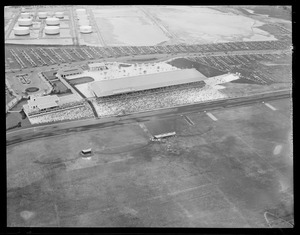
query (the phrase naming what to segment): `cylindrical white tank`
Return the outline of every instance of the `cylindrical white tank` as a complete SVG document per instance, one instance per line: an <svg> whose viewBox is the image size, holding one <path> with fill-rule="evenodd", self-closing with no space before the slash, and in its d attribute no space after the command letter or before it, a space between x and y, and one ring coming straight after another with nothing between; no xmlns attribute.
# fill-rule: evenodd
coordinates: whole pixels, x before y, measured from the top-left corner
<svg viewBox="0 0 300 235"><path fill-rule="evenodd" d="M22 12L21 14L21 18L30 18L30 13L26 12Z"/></svg>
<svg viewBox="0 0 300 235"><path fill-rule="evenodd" d="M21 26L31 26L32 24L32 19L28 18L24 19L23 18L19 18L18 21L18 25Z"/></svg>
<svg viewBox="0 0 300 235"><path fill-rule="evenodd" d="M64 12L56 12L55 15L55 17L60 18L64 18Z"/></svg>
<svg viewBox="0 0 300 235"><path fill-rule="evenodd" d="M86 9L76 9L76 13L79 14L86 14Z"/></svg>
<svg viewBox="0 0 300 235"><path fill-rule="evenodd" d="M92 31L92 27L88 25L82 25L84 26L80 26L80 32L83 33L91 33Z"/></svg>
<svg viewBox="0 0 300 235"><path fill-rule="evenodd" d="M47 17L47 12L39 12L38 15L39 19L46 19Z"/></svg>
<svg viewBox="0 0 300 235"><path fill-rule="evenodd" d="M88 20L79 20L78 23L79 26L90 25L90 21Z"/></svg>
<svg viewBox="0 0 300 235"><path fill-rule="evenodd" d="M57 18L47 18L46 20L46 24L50 26L60 25L58 24L60 24L60 20Z"/></svg>
<svg viewBox="0 0 300 235"><path fill-rule="evenodd" d="M45 34L50 35L54 35L59 34L60 30L59 26L47 26L43 29L45 29Z"/></svg>
<svg viewBox="0 0 300 235"><path fill-rule="evenodd" d="M29 33L29 27L16 27L12 30L14 30L14 34L18 36L22 36L30 34Z"/></svg>

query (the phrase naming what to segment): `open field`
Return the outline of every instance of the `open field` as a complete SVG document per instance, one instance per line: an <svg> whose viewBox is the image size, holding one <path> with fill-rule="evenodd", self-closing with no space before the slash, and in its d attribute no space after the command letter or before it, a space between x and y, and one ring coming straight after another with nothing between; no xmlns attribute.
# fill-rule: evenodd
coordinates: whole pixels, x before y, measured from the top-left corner
<svg viewBox="0 0 300 235"><path fill-rule="evenodd" d="M177 6L169 6L165 7L151 7L147 8L150 14L154 16L159 22L166 26L168 30L177 36L183 42L190 44L193 43L208 43L232 41L244 41L245 39L253 41L276 40L273 36L257 27L263 24L262 22L256 21L251 18L235 14L225 14L213 8L201 7L196 8Z"/></svg>
<svg viewBox="0 0 300 235"><path fill-rule="evenodd" d="M255 14L259 14L266 15L270 17L282 19L286 20L291 21L291 6L288 7L284 6L246 6L248 7L243 7L248 10L248 15Z"/></svg>
<svg viewBox="0 0 300 235"><path fill-rule="evenodd" d="M76 133L28 142L7 147L7 194L8 226L63 226L122 227L127 226L174 227L270 227L264 217L265 212L271 213L282 219L293 222L292 162L290 141L291 127L290 113L285 112L290 100L282 100L269 102L278 110L274 111L262 104L211 111L218 121L213 120L204 113L186 114L193 124L178 116L175 122L176 138L171 138L165 143L149 143L147 135L140 126L135 124ZM94 154L90 160L83 159L78 155L80 150L89 147L93 148ZM281 227L291 227L289 223L281 223Z"/></svg>
<svg viewBox="0 0 300 235"><path fill-rule="evenodd" d="M160 28L151 21L138 7L131 6L113 7L101 7L101 9L93 9L92 11L97 25L103 38L106 45L113 46L129 45L136 46L143 46L154 45L169 39Z"/></svg>

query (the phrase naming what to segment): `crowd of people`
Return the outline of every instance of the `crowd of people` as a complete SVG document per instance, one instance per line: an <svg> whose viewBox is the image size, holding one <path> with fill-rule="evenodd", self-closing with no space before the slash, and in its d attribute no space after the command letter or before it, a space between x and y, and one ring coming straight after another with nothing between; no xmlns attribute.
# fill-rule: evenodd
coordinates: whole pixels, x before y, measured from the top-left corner
<svg viewBox="0 0 300 235"><path fill-rule="evenodd" d="M45 113L45 114L33 117L29 117L30 122L33 124L37 124L54 122L70 120L71 120L94 117L94 116L93 112L91 108L87 103L83 106L73 108L50 113Z"/></svg>
<svg viewBox="0 0 300 235"><path fill-rule="evenodd" d="M59 107L56 107L52 109L40 111L41 110L34 110L28 113L29 116L33 116L37 115L44 114L55 111L60 111L60 110L68 108L78 106L83 105L86 103L83 101L73 101L75 102L71 102L60 104Z"/></svg>
<svg viewBox="0 0 300 235"><path fill-rule="evenodd" d="M143 91L136 93L121 95L117 97L111 99L107 98L98 98L94 104L99 117L120 115L119 114L123 112L127 113L125 114L145 111L171 107L181 105L191 104L199 102L225 98L226 96L217 90L212 87L208 86L189 87L185 86L184 88L180 89L175 89L161 88L159 92L147 91Z"/></svg>

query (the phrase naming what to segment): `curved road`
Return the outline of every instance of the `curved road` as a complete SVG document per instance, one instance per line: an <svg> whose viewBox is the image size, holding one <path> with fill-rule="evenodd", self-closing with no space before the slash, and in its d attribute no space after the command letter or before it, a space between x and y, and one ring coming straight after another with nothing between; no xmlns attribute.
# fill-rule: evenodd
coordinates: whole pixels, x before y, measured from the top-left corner
<svg viewBox="0 0 300 235"><path fill-rule="evenodd" d="M193 113L203 111L236 106L247 105L264 101L287 98L291 97L291 90L283 90L269 93L258 94L245 97L220 100L177 107L145 112L138 113L122 116L97 119L88 119L59 123L45 125L26 128L14 131L7 132L6 139L6 144L7 146L21 142L39 138L51 137L57 135L68 134L76 132L86 131L97 128L103 128L139 122L147 121L154 117L157 118L175 117L187 113Z"/></svg>

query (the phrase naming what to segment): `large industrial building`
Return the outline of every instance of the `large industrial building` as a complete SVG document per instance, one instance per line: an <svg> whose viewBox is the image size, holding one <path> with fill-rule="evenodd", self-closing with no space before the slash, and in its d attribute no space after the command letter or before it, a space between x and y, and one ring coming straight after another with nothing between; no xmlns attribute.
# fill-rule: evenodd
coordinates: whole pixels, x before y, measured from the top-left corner
<svg viewBox="0 0 300 235"><path fill-rule="evenodd" d="M89 84L89 88L92 93L97 97L104 97L118 94L134 92L138 91L154 89L164 87L179 85L198 82L203 81L206 77L195 69L184 69L182 70L178 70L159 73L128 77L98 81L93 82Z"/></svg>

